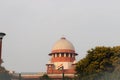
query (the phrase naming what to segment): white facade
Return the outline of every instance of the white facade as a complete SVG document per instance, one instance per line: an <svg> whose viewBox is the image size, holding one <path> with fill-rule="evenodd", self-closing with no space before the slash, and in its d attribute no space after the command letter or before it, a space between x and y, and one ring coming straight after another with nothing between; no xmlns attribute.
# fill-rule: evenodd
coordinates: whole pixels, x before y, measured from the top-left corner
<svg viewBox="0 0 120 80"><path fill-rule="evenodd" d="M55 62L53 63L55 67L55 69L58 69L58 65L59 66L62 64L64 67L64 69L70 69L72 66L73 62Z"/></svg>

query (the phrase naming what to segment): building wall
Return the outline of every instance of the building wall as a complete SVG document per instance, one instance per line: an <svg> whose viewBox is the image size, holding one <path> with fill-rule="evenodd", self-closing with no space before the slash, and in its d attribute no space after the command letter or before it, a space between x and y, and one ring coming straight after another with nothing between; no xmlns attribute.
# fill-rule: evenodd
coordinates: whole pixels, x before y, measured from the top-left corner
<svg viewBox="0 0 120 80"><path fill-rule="evenodd" d="M62 74L63 72L62 70L49 70L48 69L47 74ZM64 71L65 74L75 74L75 70L73 69L65 69Z"/></svg>
<svg viewBox="0 0 120 80"><path fill-rule="evenodd" d="M55 67L55 69L58 69L61 64L62 64L63 67L64 65L64 69L71 69L72 67L72 62L55 62L53 63Z"/></svg>

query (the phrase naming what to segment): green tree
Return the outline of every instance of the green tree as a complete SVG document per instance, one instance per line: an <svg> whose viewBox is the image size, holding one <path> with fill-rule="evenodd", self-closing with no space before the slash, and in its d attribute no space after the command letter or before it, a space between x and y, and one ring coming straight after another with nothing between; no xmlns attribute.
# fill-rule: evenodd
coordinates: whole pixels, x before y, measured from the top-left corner
<svg viewBox="0 0 120 80"><path fill-rule="evenodd" d="M115 46L117 47L113 47L112 50L114 54L114 56L112 56L111 61L112 61L114 66L116 67L120 65L120 46Z"/></svg>
<svg viewBox="0 0 120 80"><path fill-rule="evenodd" d="M113 61L111 59L113 58L114 54L114 52L112 48L111 47L107 47L101 46L103 47L96 47L89 50L88 49L88 53L85 58L84 58L77 63L76 69L75 69L77 73L81 80L89 80L87 79L92 80L96 80L104 74L101 73L108 72L112 72L114 70Z"/></svg>
<svg viewBox="0 0 120 80"><path fill-rule="evenodd" d="M41 79L42 80L53 80L46 74L44 74Z"/></svg>
<svg viewBox="0 0 120 80"><path fill-rule="evenodd" d="M8 72L4 67L0 66L0 80L11 80L11 78Z"/></svg>

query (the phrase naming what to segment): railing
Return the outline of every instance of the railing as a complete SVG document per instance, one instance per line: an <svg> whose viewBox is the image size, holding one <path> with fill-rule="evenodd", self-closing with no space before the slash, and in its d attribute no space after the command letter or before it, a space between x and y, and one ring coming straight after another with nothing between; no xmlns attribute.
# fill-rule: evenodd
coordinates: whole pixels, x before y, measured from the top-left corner
<svg viewBox="0 0 120 80"><path fill-rule="evenodd" d="M25 72L23 73L12 73L11 76L12 76L12 80L26 80L23 78L38 78L44 75L45 74L47 73L43 72L37 72L39 73L35 72Z"/></svg>

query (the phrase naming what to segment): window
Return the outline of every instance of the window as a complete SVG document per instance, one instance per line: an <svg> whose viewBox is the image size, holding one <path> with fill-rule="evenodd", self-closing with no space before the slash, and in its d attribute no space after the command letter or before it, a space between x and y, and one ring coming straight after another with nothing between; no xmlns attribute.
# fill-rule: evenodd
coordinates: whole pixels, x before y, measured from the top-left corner
<svg viewBox="0 0 120 80"><path fill-rule="evenodd" d="M64 53L61 53L61 57L64 57Z"/></svg>
<svg viewBox="0 0 120 80"><path fill-rule="evenodd" d="M69 53L66 53L66 57L69 57Z"/></svg>
<svg viewBox="0 0 120 80"><path fill-rule="evenodd" d="M59 57L59 53L57 53L57 57Z"/></svg>
<svg viewBox="0 0 120 80"><path fill-rule="evenodd" d="M71 59L72 58L72 54L70 54Z"/></svg>

